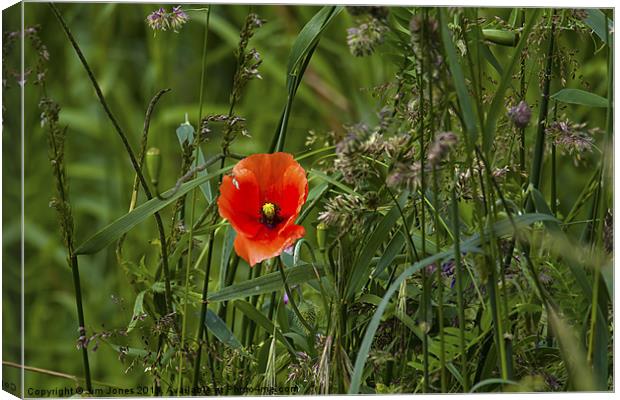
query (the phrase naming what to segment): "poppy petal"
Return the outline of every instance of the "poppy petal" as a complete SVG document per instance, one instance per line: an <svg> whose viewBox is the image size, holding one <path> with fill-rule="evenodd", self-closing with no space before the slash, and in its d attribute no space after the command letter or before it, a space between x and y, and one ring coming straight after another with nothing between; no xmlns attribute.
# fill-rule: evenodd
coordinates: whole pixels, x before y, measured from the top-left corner
<svg viewBox="0 0 620 400"><path fill-rule="evenodd" d="M273 185L265 191L264 196L268 198L280 207L280 215L283 219L288 220L297 216L306 200L308 192L308 186L305 172L300 165L296 163L287 168L278 182Z"/></svg>
<svg viewBox="0 0 620 400"><path fill-rule="evenodd" d="M249 156L238 162L233 169L233 173L236 174L238 170L247 169L255 173L258 185L262 193L281 180L287 169L292 165L299 165L294 159L292 154L281 152L270 154L254 154Z"/></svg>
<svg viewBox="0 0 620 400"><path fill-rule="evenodd" d="M243 235L237 235L234 242L234 247L237 254L245 260L252 266L267 259L280 255L283 250L293 244L299 239L305 235L305 231L304 227L297 225L291 225L285 230L277 235L273 235L273 238L265 240L254 240Z"/></svg>
<svg viewBox="0 0 620 400"><path fill-rule="evenodd" d="M221 193L218 199L218 206L221 217L226 218L237 232L251 237L257 234L261 227L259 209L260 211L259 189L255 175L252 171L246 169L242 169L235 172L233 177L229 176L224 176L220 189Z"/></svg>

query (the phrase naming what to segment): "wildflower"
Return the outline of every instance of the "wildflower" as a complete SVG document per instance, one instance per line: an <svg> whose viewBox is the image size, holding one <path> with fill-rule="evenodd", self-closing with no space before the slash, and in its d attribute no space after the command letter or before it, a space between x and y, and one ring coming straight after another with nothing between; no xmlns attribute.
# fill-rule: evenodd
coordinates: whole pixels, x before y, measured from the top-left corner
<svg viewBox="0 0 620 400"><path fill-rule="evenodd" d="M521 100L517 106L511 107L508 111L508 115L511 119L517 128L523 129L529 124L531 117L531 110L525 101Z"/></svg>
<svg viewBox="0 0 620 400"><path fill-rule="evenodd" d="M454 133L450 132L442 132L437 135L434 142L429 150L427 157L428 163L432 166L437 166L447 153L457 142L457 137Z"/></svg>
<svg viewBox="0 0 620 400"><path fill-rule="evenodd" d="M225 176L220 187L221 194L218 200L219 215L228 220L237 233L234 243L235 252L252 266L262 261L279 255L288 247L305 234L305 228L294 223L308 195L308 183L304 169L287 153L275 153L273 154L254 154L238 162L233 169L232 176Z"/></svg>
<svg viewBox="0 0 620 400"><path fill-rule="evenodd" d="M189 16L182 10L180 4L179 6L173 7L172 11L169 16L169 22L171 27L176 33L180 27L189 21Z"/></svg>
<svg viewBox="0 0 620 400"><path fill-rule="evenodd" d="M146 20L149 27L155 31L165 31L170 28L175 32L178 32L183 25L189 21L189 17L181 8L181 6L172 7L172 11L168 13L163 7L155 11L148 15Z"/></svg>
<svg viewBox="0 0 620 400"><path fill-rule="evenodd" d="M147 22L151 29L155 31L159 30L164 31L169 27L169 22L167 14L164 8L160 8L159 10L153 12L147 16Z"/></svg>

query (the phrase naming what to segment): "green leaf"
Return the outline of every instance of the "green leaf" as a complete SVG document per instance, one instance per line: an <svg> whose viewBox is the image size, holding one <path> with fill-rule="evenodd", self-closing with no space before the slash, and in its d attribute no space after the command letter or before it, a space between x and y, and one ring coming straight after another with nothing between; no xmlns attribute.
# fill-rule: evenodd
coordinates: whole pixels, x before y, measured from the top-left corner
<svg viewBox="0 0 620 400"><path fill-rule="evenodd" d="M518 382L513 381L511 380L499 378L490 378L479 382L470 389L470 393L474 393L483 387L491 385L518 385Z"/></svg>
<svg viewBox="0 0 620 400"><path fill-rule="evenodd" d="M186 141L193 143L195 130L192 125L187 122L185 122L178 127L176 131L177 137L181 146ZM211 203L213 199L213 195L210 182L208 181L201 185L200 184L200 189L208 202ZM195 165L202 165L206 162L202 151L198 146L196 152L196 158ZM199 172L198 171L197 176L200 177L207 175L208 173L207 169L204 170Z"/></svg>
<svg viewBox="0 0 620 400"><path fill-rule="evenodd" d="M309 171L309 175L316 176L332 185L341 189L347 193L360 197L362 196L354 190L349 187L336 179L327 175L320 171L313 169Z"/></svg>
<svg viewBox="0 0 620 400"><path fill-rule="evenodd" d="M351 272L347 287L347 295L350 299L366 281L370 276L369 269L373 257L387 237L401 215L399 208L403 208L408 196L408 191L404 191L398 200L398 206L394 205L377 226L363 248L355 263Z"/></svg>
<svg viewBox="0 0 620 400"><path fill-rule="evenodd" d="M240 310L244 314L267 332L275 334L275 338L279 341L293 354L295 354L295 350L288 341L283 335L281 331L264 315L257 310L253 305L243 300L238 300L234 302L234 306Z"/></svg>
<svg viewBox="0 0 620 400"><path fill-rule="evenodd" d="M579 89L573 89L567 88L559 91L552 95L551 98L557 101L565 103L582 105L591 107L608 108L608 101L607 99L596 94Z"/></svg>
<svg viewBox="0 0 620 400"><path fill-rule="evenodd" d="M343 8L342 6L324 6L302 29L296 39L291 49L288 60L287 71L287 79L286 83L288 94L286 103L272 141L270 148L270 152L283 150L290 113L294 97L301 82L301 79L317 45L321 34L333 18L341 12Z"/></svg>
<svg viewBox="0 0 620 400"><path fill-rule="evenodd" d="M288 59L287 72L287 76L291 76L295 74L304 56L307 55L312 45L318 42L321 34L333 17L339 14L343 8L342 6L323 6L315 15L302 29L298 35L292 47Z"/></svg>
<svg viewBox="0 0 620 400"><path fill-rule="evenodd" d="M145 292L147 291L143 290L137 296L134 305L133 314L130 322L127 329L127 333L131 332L135 327L138 321L143 316L144 312L143 304Z"/></svg>
<svg viewBox="0 0 620 400"><path fill-rule="evenodd" d="M604 13L599 9L587 9L588 16L584 21L586 25L588 25L603 42L607 43L607 38L612 36L611 30L613 29L613 21L610 19L608 19L608 24L609 34L608 36L605 30L605 22L606 18Z"/></svg>
<svg viewBox="0 0 620 400"><path fill-rule="evenodd" d="M590 281L584 271L583 266L570 259L566 259L566 263L574 277L576 282L580 287L588 300L592 298L592 293ZM531 185L529 188L537 212L552 216L552 213L543 196L540 192ZM559 242L568 242L568 239L556 220L542 221L551 235L557 237Z"/></svg>
<svg viewBox="0 0 620 400"><path fill-rule="evenodd" d="M282 290L282 280L280 272L276 271L259 277L226 287L219 291L208 296L209 302L225 301L244 298L255 295L272 292L278 290ZM304 265L285 269L286 278L289 285L297 285L309 281L317 279L316 274L312 265ZM316 266L318 272L323 275L322 267Z"/></svg>
<svg viewBox="0 0 620 400"><path fill-rule="evenodd" d="M228 328L224 321L212 311L208 308L205 317L205 327L214 334L215 337L223 343L223 344L232 348L241 350L245 352L244 348L239 341L234 335Z"/></svg>
<svg viewBox="0 0 620 400"><path fill-rule="evenodd" d="M403 233L399 230L394 235L388 244L384 252L380 257L372 276L375 277L379 276L388 266L392 265L392 263L396 257L402 250L405 244L405 237ZM392 268L396 268L395 264Z"/></svg>
<svg viewBox="0 0 620 400"><path fill-rule="evenodd" d="M520 61L523 49L528 40L531 31L537 21L537 17L540 9L533 9L532 13L528 16L528 21L524 28L509 64L505 69L500 80L499 86L495 89L495 93L490 107L486 117L484 130L483 147L485 153L489 151L493 142L497 121L501 113L505 106L505 93L511 83L513 71L518 62Z"/></svg>
<svg viewBox="0 0 620 400"><path fill-rule="evenodd" d="M221 257L219 275L219 290L225 287L226 276L228 271L228 267L232 253L234 242L236 235L236 231L229 225L226 229L225 235L223 243Z"/></svg>
<svg viewBox="0 0 620 400"><path fill-rule="evenodd" d="M565 363L569 378L574 390L592 391L594 388L594 380L586 358L584 349L582 344L575 338L573 329L560 317L552 307L548 306L547 310L549 321L553 328L554 335L557 337L562 358Z"/></svg>
<svg viewBox="0 0 620 400"><path fill-rule="evenodd" d="M76 250L76 255L96 253L111 243L115 241L138 224L160 210L174 202L175 200L184 195L194 188L206 182L215 177L232 169L232 166L229 166L182 184L176 194L172 188L161 195L165 200L154 198L137 207L133 210L102 229L79 246Z"/></svg>

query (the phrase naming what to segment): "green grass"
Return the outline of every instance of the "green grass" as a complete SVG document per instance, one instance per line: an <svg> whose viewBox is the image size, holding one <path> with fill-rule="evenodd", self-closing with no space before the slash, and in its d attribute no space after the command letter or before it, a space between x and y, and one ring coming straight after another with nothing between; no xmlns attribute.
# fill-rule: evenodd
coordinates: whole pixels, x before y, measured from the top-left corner
<svg viewBox="0 0 620 400"><path fill-rule="evenodd" d="M26 40L26 65L45 68L45 84L33 85L34 75L25 84L25 340L26 388L92 385L95 396L111 387L142 389L149 395L180 395L195 386L212 393L228 386L226 394L239 394L239 387L275 386L305 394L612 390L612 253L606 249L613 192L611 182L613 33L610 10L445 8L365 9L361 15L346 7L220 5L184 7L191 20L176 32L151 30L144 19L160 6L144 4L56 4L75 43L71 43L48 4L26 3L25 26L39 25L37 34ZM289 252L250 268L233 250L234 230L218 214L216 201L221 180L243 156L270 151L291 152L307 172L310 193L298 219L307 233ZM11 78L5 96L3 247L6 262L3 274L4 380L14 380L20 345L6 338L17 337L19 270L19 126L13 108L20 90ZM532 110L529 125L519 130L507 111L524 99ZM57 124L41 124L39 103L46 96L60 105ZM352 27L362 28L377 25L381 43L354 42ZM80 305L90 342L81 356L75 348ZM156 178L143 155L150 146L161 150L161 170ZM244 76L256 59L243 61L254 48L260 53L259 79ZM3 13L5 31L18 30L15 9ZM244 26L251 12L268 22L249 31ZM15 47L4 60L7 71L17 68ZM368 56L354 57L350 46L371 46ZM439 143L444 131L454 132L457 143ZM201 132L201 118L220 119ZM46 47L50 60L42 60L38 37ZM50 133L55 134L51 154L46 146ZM553 123L568 121L563 132Z"/></svg>

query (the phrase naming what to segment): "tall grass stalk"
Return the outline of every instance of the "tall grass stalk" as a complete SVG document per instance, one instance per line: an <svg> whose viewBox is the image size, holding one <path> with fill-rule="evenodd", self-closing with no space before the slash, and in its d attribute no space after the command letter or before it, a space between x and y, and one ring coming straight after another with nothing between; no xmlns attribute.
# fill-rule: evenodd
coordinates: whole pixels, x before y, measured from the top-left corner
<svg viewBox="0 0 620 400"><path fill-rule="evenodd" d="M464 298L463 277L463 265L461 260L460 239L460 221L456 191L456 183L459 177L455 177L455 181L451 191L451 207L453 227L454 247L454 256L457 292L457 303L459 326L459 342L461 361L461 375L463 378L463 392L469 392L470 384L469 375L467 365L467 354L465 344L465 331L466 327Z"/></svg>
<svg viewBox="0 0 620 400"><path fill-rule="evenodd" d="M556 11L554 8L550 14L549 20L550 24L549 36L546 57L546 63L544 72L543 87L540 104L540 109L537 126L536 142L534 149L534 156L532 166L530 173L530 183L534 188L539 189L543 163L545 142L545 134L547 123L547 118L550 94L550 88L552 77L552 70L554 55L554 50L556 23L555 19ZM534 208L534 204L530 196L527 201L526 210L530 213Z"/></svg>
<svg viewBox="0 0 620 400"><path fill-rule="evenodd" d="M441 387L442 393L447 393L446 358L444 327L444 285L442 277L442 266L438 265L437 269L438 301L438 320L440 339L440 371ZM438 184L437 169L434 165L432 172L433 186L434 213L435 219L434 223L436 247L435 249L436 253L440 253L440 245L441 241L439 215L439 186Z"/></svg>
<svg viewBox="0 0 620 400"><path fill-rule="evenodd" d="M208 333L205 335L205 321L208 304L207 306L208 289L212 258L215 234L214 230L209 236L209 240L207 246L208 250L207 255L206 267L201 296L201 303L198 327L196 337L198 346L196 352L196 357L194 361L194 366L192 382L192 388L198 387L200 376L200 368L202 352L202 337L206 335L206 342L208 346L209 340ZM201 63L201 75L200 82L198 122L197 126L200 126L203 113L206 67L206 62L211 10L213 6L211 5L206 9L205 16L205 22ZM208 365L212 383L215 391L216 383L213 360L210 353L207 353ZM190 238L190 249L191 247L191 236Z"/></svg>
<svg viewBox="0 0 620 400"><path fill-rule="evenodd" d="M425 148L425 127L424 120L426 116L424 104L424 77L425 69L426 55L423 51L422 59L420 65L420 73L418 78L420 119L419 124L419 134L420 162L422 166L420 169L420 202L419 206L420 218L419 222L422 241L421 251L422 257L426 257L426 228L425 207L426 181L424 164L426 159ZM430 387L429 354L428 333L430 329L429 322L428 309L431 303L430 298L430 294L429 281L426 268L422 270L422 306L423 332L423 358L424 392L428 394ZM428 17L427 10L424 10L423 21L421 32L421 39L422 43L426 43L427 33Z"/></svg>
<svg viewBox="0 0 620 400"><path fill-rule="evenodd" d="M60 224L65 246L68 254L67 261L72 272L72 276L75 295L75 301L78 320L78 346L81 350L83 366L86 388L89 393L93 394L87 345L88 341L86 334L86 328L83 308L82 293L80 280L78 259L74 249L74 239L73 234L74 228L70 202L68 196L68 186L66 180L66 174L64 160L64 139L66 135L66 129L58 127L57 113L54 119L50 118L48 122L49 128L49 138L52 168L54 177L56 181L56 186L58 198L54 201L59 215Z"/></svg>

